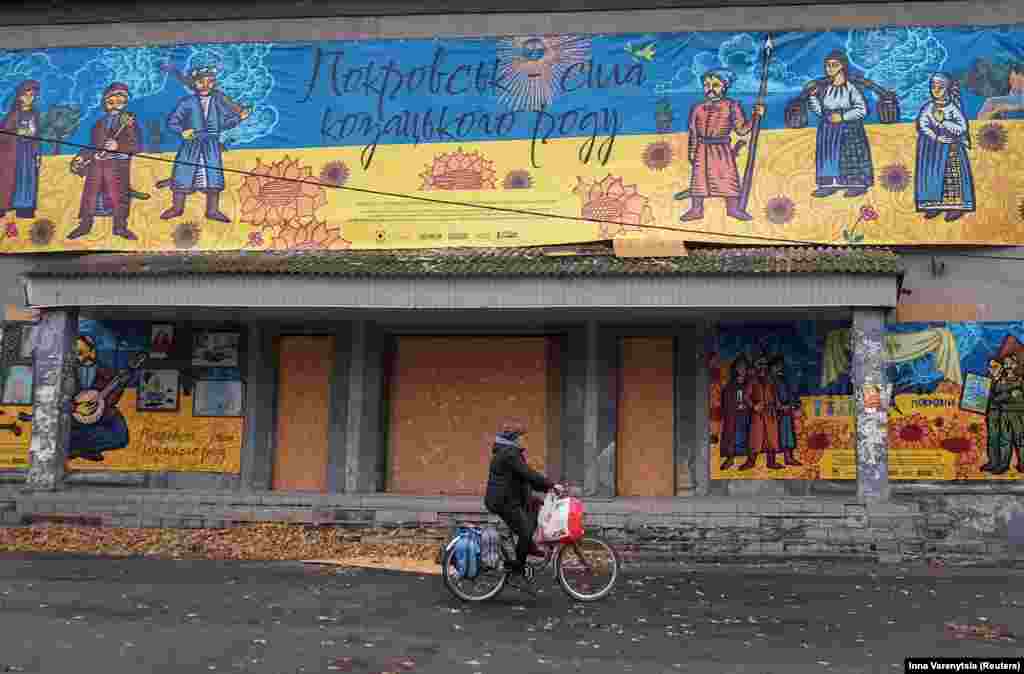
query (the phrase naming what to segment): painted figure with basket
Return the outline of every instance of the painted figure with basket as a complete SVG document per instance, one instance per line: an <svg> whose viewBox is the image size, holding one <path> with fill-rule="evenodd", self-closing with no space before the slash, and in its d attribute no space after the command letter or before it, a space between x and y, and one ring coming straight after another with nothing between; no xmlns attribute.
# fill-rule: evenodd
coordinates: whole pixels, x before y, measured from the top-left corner
<svg viewBox="0 0 1024 674"><path fill-rule="evenodd" d="M90 233L96 216L113 216L113 234L129 240L136 240L137 236L127 227L132 195L130 182L132 153L139 151L139 127L133 114L124 110L131 95L128 86L115 81L103 93L104 114L93 127L91 137L91 148L84 150L75 156L70 165L71 172L85 178L79 211L80 224L68 234L67 239L77 239Z"/></svg>
<svg viewBox="0 0 1024 674"><path fill-rule="evenodd" d="M883 123L897 123L900 117L898 96L865 78L851 74L848 56L841 50L834 50L824 58L825 77L811 81L804 88L801 95L787 104L785 116L786 127L799 128L806 126L808 109L819 117L816 144L816 190L811 194L819 198L828 197L842 190L845 197L859 197L874 185L874 168L870 145L865 126L869 111L865 90L870 90L879 97L879 120Z"/></svg>

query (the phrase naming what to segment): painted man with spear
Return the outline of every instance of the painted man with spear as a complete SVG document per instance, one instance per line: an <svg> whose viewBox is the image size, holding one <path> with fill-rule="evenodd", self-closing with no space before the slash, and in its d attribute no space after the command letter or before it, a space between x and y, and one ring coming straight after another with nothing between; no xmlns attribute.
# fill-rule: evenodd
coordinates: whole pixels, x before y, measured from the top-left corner
<svg viewBox="0 0 1024 674"><path fill-rule="evenodd" d="M752 110L752 119L748 121L740 104L726 95L736 78L735 73L726 69L715 69L705 72L702 77L705 100L691 108L688 129L688 155L692 168L689 190L677 194L676 199L691 199L691 208L679 218L683 222L703 219L704 215L704 200L709 197L725 199L728 217L747 222L753 218L746 210L752 179L761 119L765 113L764 98L767 80L767 61L770 56L772 46L770 36L765 46L761 93ZM746 143L741 141L734 146L730 137L733 132L740 136L751 136L746 171L741 181L735 158Z"/></svg>

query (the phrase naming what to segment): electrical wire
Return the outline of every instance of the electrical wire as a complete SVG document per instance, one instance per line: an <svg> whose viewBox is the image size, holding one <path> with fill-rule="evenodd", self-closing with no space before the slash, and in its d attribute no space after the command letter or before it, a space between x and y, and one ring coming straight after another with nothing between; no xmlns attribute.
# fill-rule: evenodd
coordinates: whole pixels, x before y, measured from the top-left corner
<svg viewBox="0 0 1024 674"><path fill-rule="evenodd" d="M337 189L376 196L389 197L442 205L477 209L551 219L604 224L625 225L620 221L565 215L483 204L442 199L410 194L355 187L299 178L273 177L275 181ZM776 245L787 244L821 247L834 247L833 243L827 242L742 234L645 224L628 225L637 228L728 238L746 239L772 243ZM20 134L16 132L0 129L0 134L40 142L54 143L94 151L104 151L100 147L40 136ZM949 257L968 257L997 260L1024 261L1024 257L1004 256L951 252L932 253L913 252L900 254L927 255ZM199 168L207 168L204 164L173 159L137 152L120 152L132 157L162 163ZM221 168L217 171L251 177L267 177L266 175L240 169Z"/></svg>

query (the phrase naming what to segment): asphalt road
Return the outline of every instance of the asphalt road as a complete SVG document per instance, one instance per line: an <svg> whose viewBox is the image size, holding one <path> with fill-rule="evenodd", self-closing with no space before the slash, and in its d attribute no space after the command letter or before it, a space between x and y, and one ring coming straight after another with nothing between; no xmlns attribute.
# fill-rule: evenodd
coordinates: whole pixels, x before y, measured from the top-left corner
<svg viewBox="0 0 1024 674"><path fill-rule="evenodd" d="M706 673L903 672L905 656L1024 655L1024 585L1024 571L909 568L823 567L748 568L731 566L628 571L613 595L596 605L574 605L548 577L540 579L536 598L510 588L490 604L466 606L449 597L438 576L309 566L293 563L252 563L0 555L0 671L129 673L246 672L274 673L325 672L547 673L696 672ZM968 625L1002 624L1022 632L1021 640L989 641L953 638L943 627L948 621Z"/></svg>

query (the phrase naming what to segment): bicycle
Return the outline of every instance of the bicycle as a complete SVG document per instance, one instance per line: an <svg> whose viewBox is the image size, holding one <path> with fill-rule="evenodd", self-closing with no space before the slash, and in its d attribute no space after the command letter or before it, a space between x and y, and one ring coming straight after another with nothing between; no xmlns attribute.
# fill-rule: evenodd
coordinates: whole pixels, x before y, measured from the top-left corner
<svg viewBox="0 0 1024 674"><path fill-rule="evenodd" d="M620 558L612 546L597 536L585 534L581 539L570 543L563 543L559 541L536 543L544 553L543 557L532 556L527 558L527 573L535 576L549 566L558 583L570 598L582 602L590 602L602 599L610 593L618 579L620 568ZM495 567L487 568L481 563L478 573L472 579L459 575L455 561L456 543L469 532L461 532L451 538L444 547L441 561L443 582L449 591L458 599L468 602L480 602L493 599L504 589L512 574L507 568L507 562L514 560L514 552L517 536L510 532L501 532L499 548L501 559ZM471 593L464 588L463 582L476 589L484 578L493 578L493 583L478 593ZM594 590L592 580L600 572L609 573L608 582ZM481 534L484 527L463 527ZM567 559L570 552L576 556L574 562ZM579 587L573 584L577 580L581 581Z"/></svg>

